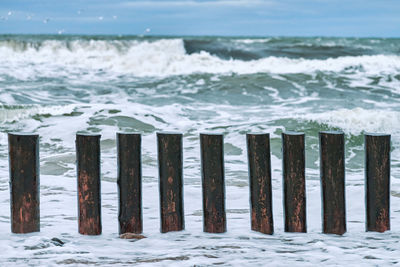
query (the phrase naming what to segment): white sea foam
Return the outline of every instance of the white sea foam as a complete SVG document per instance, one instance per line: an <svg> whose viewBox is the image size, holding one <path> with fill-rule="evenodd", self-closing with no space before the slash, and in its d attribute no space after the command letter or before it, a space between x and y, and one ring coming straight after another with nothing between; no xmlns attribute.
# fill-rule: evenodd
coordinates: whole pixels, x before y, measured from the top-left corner
<svg viewBox="0 0 400 267"><path fill-rule="evenodd" d="M294 59L282 57L268 57L257 60L248 61L234 60L225 60L204 51L192 54L186 54L183 39L163 39L152 42L132 40L128 41L77 40L68 42L52 40L45 41L40 44L23 44L16 42L0 42L0 75L4 74L21 79L28 79L34 76L55 76L66 75L71 76L92 73L100 73L108 72L107 77L120 74L134 75L139 77L148 76L158 76L181 75L196 73L211 73L215 74L232 73L244 74L261 73L310 73L318 71L343 72L349 73L362 72L366 75L378 75L384 73L394 74L400 72L400 56L392 55L374 55L350 56L320 60L314 59ZM36 66L32 70L32 65Z"/></svg>
<svg viewBox="0 0 400 267"><path fill-rule="evenodd" d="M271 41L271 38L264 38L262 39L238 39L234 41L237 43L251 44L256 43L267 43Z"/></svg>
<svg viewBox="0 0 400 267"><path fill-rule="evenodd" d="M0 248L6 253L0 260L0 265L25 266L27 261L35 265L73 264L123 265L136 264L143 266L188 265L209 265L221 263L234 266L259 265L267 260L276 266L295 265L340 265L363 264L389 264L397 259L393 251L399 249L397 228L386 234L364 232L364 188L361 184L363 173L347 173L346 181L348 233L341 237L321 234L321 192L316 169L307 169L307 234L284 233L283 218L282 162L277 156L279 147L272 146L272 175L273 207L275 235L267 236L250 230L249 196L246 153L245 130L252 124L265 125L267 116L259 112L229 105L208 105L203 107L177 104L162 106L152 106L138 103L132 104L122 99L118 104L87 104L49 107L42 109L33 105L29 114L62 114L75 110L82 113L78 116L44 116L40 122L31 118L21 119L17 124L25 124L28 130L36 131L41 137L41 232L24 235L10 234L10 215L6 212L0 222ZM133 118L155 126L153 131L142 134L143 192L143 216L144 234L148 238L132 243L118 238L117 154L115 144L115 134L119 126L108 122L115 116ZM74 135L77 130L84 130L88 127L98 127L101 131L102 137L101 150L103 235L96 237L79 236L77 229L77 209ZM186 231L163 234L159 232L159 216L156 129L178 130L185 133L183 142L185 187L184 192ZM202 211L199 131L225 131L225 143L242 152L230 154L225 150L226 189L227 233L215 235L202 233ZM341 124L335 120L339 117L360 118L359 124L366 123L375 115L380 120L388 116L372 110L354 109L303 117L320 122L332 120L332 126ZM6 156L6 138L0 142L2 157L0 161L0 209L5 210L9 209L8 172ZM207 118L190 119L190 108L195 113L208 111L212 114ZM400 179L392 179L392 192L398 195ZM392 197L391 204L395 211L400 206L400 198ZM400 213L393 212L391 216L393 223L400 221ZM65 244L59 246L50 241L55 237L61 239ZM372 246L380 259L366 258L371 254ZM99 125L91 125L90 120L99 118L103 120ZM279 113L287 115L286 110L281 109ZM115 114L108 111L123 109Z"/></svg>
<svg viewBox="0 0 400 267"><path fill-rule="evenodd" d="M275 58L271 57L253 61L223 60L204 52L190 55L186 54L181 39L168 39L156 41L46 41L38 45L25 45L0 42L0 74L21 78L64 76L60 86L56 80L42 88L42 81L26 82L11 82L5 77L0 99L6 106L0 106L0 127L2 131L31 131L40 134L41 232L24 235L15 235L10 232L10 213L6 211L0 219L0 248L5 256L0 258L0 265L24 266L30 265L127 265L154 266L177 265L208 265L217 264L238 266L257 265L268 262L275 266L301 265L388 265L398 261L400 213L396 212L400 206L400 180L399 161L400 113L396 102L369 97L359 103L362 108L330 110L323 103L332 96L325 94L325 88L339 90L344 98L354 93L353 87L346 95L346 89L334 81L319 90L313 85L290 80L294 94L280 84L289 80L283 75L271 75L276 83L265 83L256 90L246 84L253 81L247 77L238 83L246 89L247 97L260 97L262 101L247 100L235 105L226 100L231 95L229 80L223 89L218 88L227 80L221 73L250 73L259 72L286 73L326 71L353 73L350 77L361 86L368 84L368 76L372 73L388 72L393 76L399 73L398 58L393 56L368 56L318 60ZM347 164L346 181L346 208L348 233L343 236L321 234L321 189L319 181L317 131L327 126L344 130L357 144L346 145ZM392 133L393 137L391 192L391 217L393 230L386 233L365 233L364 176L361 170L363 153L358 135L364 131ZM148 238L135 242L118 239L118 208L116 131L138 132L142 134L143 200L144 235ZM75 152L75 135L76 131L101 132L102 209L103 235L96 237L79 236L77 229L77 206ZM156 132L165 130L183 132L184 194L186 231L159 234L159 204ZM309 130L306 137L307 169L307 234L284 233L281 146L280 131L302 127ZM219 132L224 134L224 158L228 233L217 235L202 233L201 166L199 132ZM246 132L269 132L271 136L271 163L275 235L267 236L250 230L249 197L246 144ZM110 93L98 94L101 90L92 81L97 78L125 74L137 76L187 74L197 72L214 73L210 77L197 77L182 85L178 76L165 83L139 84L137 91L131 89L130 79L121 79L104 83L104 87L121 88ZM8 211L10 201L6 134L0 134L0 209ZM168 93L170 88L200 94L183 101L180 95ZM207 102L200 100L203 89L208 89L209 78L212 82L210 97L218 98ZM59 247L50 240L55 237L66 243ZM316 114L311 110L318 104L323 112ZM41 103L52 106L26 105L22 103ZM63 84L66 92L56 93ZM69 94L77 89L76 100ZM370 90L373 95L379 90ZM81 78L88 77L89 82Z"/></svg>
<svg viewBox="0 0 400 267"><path fill-rule="evenodd" d="M314 121L323 124L327 124L328 126L342 129L346 134L358 135L364 132L369 132L395 134L400 134L400 112L387 110L371 110L360 108L356 108L352 109L342 109L320 113L310 113L299 117L305 120Z"/></svg>
<svg viewBox="0 0 400 267"><path fill-rule="evenodd" d="M54 116L72 112L75 106L73 105L55 106L51 106L45 107L47 106L34 105L14 106L9 106L5 108L0 104L0 122L4 123L5 122L10 122L22 120L35 115L46 114L50 114Z"/></svg>

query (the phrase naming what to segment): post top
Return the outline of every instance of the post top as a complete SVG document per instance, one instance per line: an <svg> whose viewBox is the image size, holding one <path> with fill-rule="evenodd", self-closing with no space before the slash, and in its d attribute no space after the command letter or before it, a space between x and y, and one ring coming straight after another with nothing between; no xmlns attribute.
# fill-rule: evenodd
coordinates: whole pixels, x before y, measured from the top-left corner
<svg viewBox="0 0 400 267"><path fill-rule="evenodd" d="M136 136L140 136L141 134L142 133L128 132L117 132L118 137L120 135L127 135Z"/></svg>
<svg viewBox="0 0 400 267"><path fill-rule="evenodd" d="M345 133L342 131L329 130L327 131L320 131L319 134L327 134L338 135L342 135Z"/></svg>
<svg viewBox="0 0 400 267"><path fill-rule="evenodd" d="M271 133L256 132L252 132L245 134L248 136L262 136L264 135L269 136L270 134Z"/></svg>
<svg viewBox="0 0 400 267"><path fill-rule="evenodd" d="M204 132L199 134L201 135L199 136L223 136L223 134L221 133L216 133Z"/></svg>
<svg viewBox="0 0 400 267"><path fill-rule="evenodd" d="M391 136L391 134L381 133L366 133L363 135L368 136L383 137Z"/></svg>
<svg viewBox="0 0 400 267"><path fill-rule="evenodd" d="M158 135L156 136L161 135L184 135L180 132L172 131L161 131L163 132L159 132L155 133Z"/></svg>
<svg viewBox="0 0 400 267"><path fill-rule="evenodd" d="M36 137L40 135L35 133L29 132L9 132L8 135L17 136L29 136Z"/></svg>
<svg viewBox="0 0 400 267"><path fill-rule="evenodd" d="M79 136L96 137L101 137L101 134L91 133L87 133L77 132L76 134L77 138Z"/></svg>
<svg viewBox="0 0 400 267"><path fill-rule="evenodd" d="M285 134L283 135L305 135L304 132L289 131L285 131L281 133L283 134L281 135Z"/></svg>

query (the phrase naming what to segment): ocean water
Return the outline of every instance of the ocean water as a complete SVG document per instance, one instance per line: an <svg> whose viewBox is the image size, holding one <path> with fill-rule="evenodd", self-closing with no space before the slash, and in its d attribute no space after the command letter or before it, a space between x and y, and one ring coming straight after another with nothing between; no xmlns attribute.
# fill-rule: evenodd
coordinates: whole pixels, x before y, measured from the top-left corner
<svg viewBox="0 0 400 267"><path fill-rule="evenodd" d="M0 41L0 203L0 266L37 265L117 265L162 266L166 265L199 266L215 264L240 266L269 264L273 266L302 265L380 265L399 264L400 230L400 39L359 38L266 38L91 36L51 36L1 35ZM41 180L41 232L23 235L11 234L10 218L7 134L11 131L35 132L40 134ZM117 131L142 133L144 235L149 238L134 242L118 239L116 167L116 135ZM348 232L342 236L321 234L321 210L318 149L318 132L322 130L343 130L346 135L346 194ZM392 134L391 219L392 230L385 233L365 233L364 183L364 146L363 136L364 132L383 132ZM183 132L184 183L185 231L165 234L159 233L158 178L156 155L156 134L159 130ZM77 131L101 134L103 235L94 237L82 236L77 233L77 187L75 163L75 135ZM285 130L305 131L306 137L307 234L283 233L281 142L280 133ZM202 211L199 136L201 132L224 133L227 222L228 232L224 234L207 234L202 232ZM275 234L271 236L250 231L249 196L245 134L250 132L268 132L271 136L273 203ZM62 245L51 240L55 237L63 241Z"/></svg>

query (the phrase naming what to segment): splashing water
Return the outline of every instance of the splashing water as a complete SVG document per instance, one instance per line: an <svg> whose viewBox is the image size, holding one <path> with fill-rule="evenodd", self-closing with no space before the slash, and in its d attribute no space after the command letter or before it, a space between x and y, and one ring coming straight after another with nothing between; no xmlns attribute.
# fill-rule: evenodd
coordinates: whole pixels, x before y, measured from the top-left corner
<svg viewBox="0 0 400 267"><path fill-rule="evenodd" d="M3 252L2 265L48 265L55 264L90 265L132 264L145 265L260 265L268 262L275 266L298 265L341 264L384 265L398 263L397 255L400 219L399 147L400 39L312 38L247 38L193 37L177 38L93 36L61 36L0 36L0 129L5 133L0 136L0 206L4 212L0 218L0 247ZM41 180L41 232L25 235L10 234L7 140L6 131L36 132L40 134ZM142 134L144 236L149 237L133 243L118 238L117 215L116 156L115 135L117 131L138 132ZM321 217L318 148L318 130L343 130L346 134L346 186L348 233L341 237L321 234ZM382 234L364 232L364 163L363 132L383 132L392 134L392 166L391 209L392 231ZM158 180L156 156L156 131L170 131L183 132L186 231L177 233L159 234ZM74 140L77 130L101 134L103 235L98 237L80 236L77 232L77 202ZM228 233L220 235L202 233L202 217L199 138L200 131L224 133ZM306 159L308 234L283 233L281 153L280 133L285 130L305 131L306 135ZM271 134L273 205L275 235L267 236L250 231L248 183L245 135L249 132L267 132Z"/></svg>

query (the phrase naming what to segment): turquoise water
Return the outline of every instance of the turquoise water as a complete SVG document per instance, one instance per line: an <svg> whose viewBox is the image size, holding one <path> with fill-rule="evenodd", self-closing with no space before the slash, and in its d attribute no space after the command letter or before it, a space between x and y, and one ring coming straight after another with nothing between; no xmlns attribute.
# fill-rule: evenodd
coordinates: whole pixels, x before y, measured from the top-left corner
<svg viewBox="0 0 400 267"><path fill-rule="evenodd" d="M393 251L399 249L397 242L400 228L399 146L400 130L400 39L359 38L261 38L78 36L50 36L2 35L0 41L0 129L3 133L0 138L0 205L5 212L0 217L0 232L1 246L6 254L0 261L4 264L121 264L158 265L179 263L184 265L220 263L230 265L252 264L260 265L268 260L275 265L300 264L344 264L357 262L367 265L388 264L398 261ZM6 131L36 132L40 134L42 233L20 236L10 234L7 144ZM133 243L117 239L117 207L115 135L117 131L138 132L143 134L144 234L150 238ZM342 237L321 235L318 147L317 135L319 130L343 130L346 135L346 163L348 234ZM392 134L392 231L384 234L364 233L364 161L363 132L382 132ZM91 238L77 235L76 207L75 136L76 131L102 133L102 177L104 234L98 237ZM176 131L184 133L184 163L186 231L163 235L159 234L156 140L157 131ZM309 235L283 234L281 172L281 133L285 130L305 131L306 135L308 218ZM247 132L270 132L271 138L273 172L275 236L269 237L250 231L245 136ZM199 137L200 132L224 133L227 199L228 233L223 235L202 234ZM50 241L54 236L64 241L64 247L56 246Z"/></svg>

